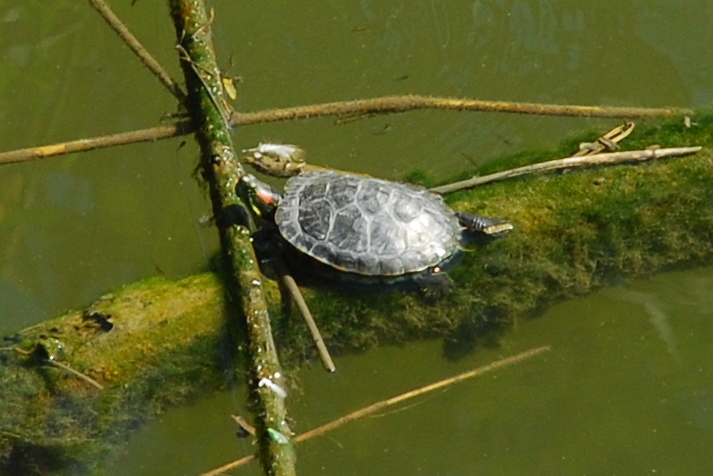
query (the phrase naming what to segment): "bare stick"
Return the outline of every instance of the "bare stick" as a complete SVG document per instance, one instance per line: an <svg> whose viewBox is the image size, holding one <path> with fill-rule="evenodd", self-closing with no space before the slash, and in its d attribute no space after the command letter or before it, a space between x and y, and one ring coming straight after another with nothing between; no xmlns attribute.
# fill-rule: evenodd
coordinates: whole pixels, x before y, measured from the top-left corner
<svg viewBox="0 0 713 476"><path fill-rule="evenodd" d="M516 113L600 117L660 117L693 114L689 109L674 108L662 109L548 105L543 104L498 102L419 96L394 96L361 100L337 102L243 113L234 111L230 118L234 126L241 126L280 121L312 118L332 115L336 116L386 114L426 108ZM193 128L187 121L173 126L164 126L101 137L0 153L0 165L42 158L105 147L127 144L149 140L159 140L194 132ZM111 137L112 141L106 141L106 137Z"/></svg>
<svg viewBox="0 0 713 476"><path fill-rule="evenodd" d="M691 147L659 149L649 149L645 150L598 154L580 157L572 157L545 162L503 171L480 177L475 177L465 180L429 189L436 193L443 194L474 187L493 182L512 178L528 174L581 167L600 165L608 165L637 162L660 158L689 155L701 151L701 146Z"/></svg>
<svg viewBox="0 0 713 476"><path fill-rule="evenodd" d="M510 357L504 358L478 368L399 395L376 403L351 413L329 423L299 435L294 438L294 442L300 442L314 437L335 429L350 421L372 414L386 407L394 405L401 402L451 385L465 380L479 376L492 371L507 367L550 350L550 346L543 346L520 353Z"/></svg>
<svg viewBox="0 0 713 476"><path fill-rule="evenodd" d="M288 289L291 295L306 323L316 347L320 358L325 369L330 372L335 372L336 368L326 346L319 330L299 288L292 276L286 273L280 275L283 282Z"/></svg>
<svg viewBox="0 0 713 476"><path fill-rule="evenodd" d="M129 30L124 23L120 20L103 0L88 0L91 4L100 14L125 43L137 56L144 64L159 80L181 103L185 100L186 96L179 86L170 76L155 58L145 49L134 35Z"/></svg>
<svg viewBox="0 0 713 476"><path fill-rule="evenodd" d="M309 330L318 352L320 358L325 369L329 372L335 372L336 368L331 357L309 308L301 292L294 279L289 273L286 267L282 256L278 256L274 261L274 265L277 272L297 306Z"/></svg>
<svg viewBox="0 0 713 476"><path fill-rule="evenodd" d="M314 429L296 436L292 441L298 443L326 433L354 420L373 414L385 408L415 397L434 391L471 378L477 377L489 372L507 367L549 351L549 345L536 348L505 358L496 361L486 365L450 378L442 380L437 382L376 403L346 415ZM255 459L255 455L249 455L203 474L199 476L216 476L243 465Z"/></svg>
<svg viewBox="0 0 713 476"><path fill-rule="evenodd" d="M180 136L192 132L192 127L189 122L180 122L175 124L128 132L56 144L35 147L0 153L0 165L28 161L77 152L82 152L95 149L163 139Z"/></svg>
<svg viewBox="0 0 713 476"><path fill-rule="evenodd" d="M627 122L619 126L618 126L600 137L595 141L591 143L581 143L578 151L571 156L574 157L578 157L586 155L592 155L607 152L612 152L619 149L618 143L630 135L636 125L632 122Z"/></svg>
<svg viewBox="0 0 713 476"><path fill-rule="evenodd" d="M98 382L87 375L80 372L72 368L68 365L48 358L44 359L41 359L42 363L49 366L53 366L57 368L68 372L85 381L98 389L103 390L104 387ZM13 351L25 356L32 356L34 352L27 351L16 346L0 347L0 351Z"/></svg>
<svg viewBox="0 0 713 476"><path fill-rule="evenodd" d="M45 359L45 364L56 367L72 374L81 379L100 390L103 390L104 387L95 380L88 376L74 369L67 365L57 361L53 360Z"/></svg>
<svg viewBox="0 0 713 476"><path fill-rule="evenodd" d="M234 124L241 125L308 118L333 115L340 116L366 116L374 114L398 113L418 109L434 109L475 111L564 116L621 118L681 116L694 113L691 109L677 108L601 107L597 106L578 106L491 101L410 95L404 95L349 101L343 101L262 111L250 113L233 112L232 119Z"/></svg>
<svg viewBox="0 0 713 476"><path fill-rule="evenodd" d="M236 415L231 415L231 417L235 422L241 429L243 431L249 435L256 436L256 431L255 427L248 423L242 416Z"/></svg>

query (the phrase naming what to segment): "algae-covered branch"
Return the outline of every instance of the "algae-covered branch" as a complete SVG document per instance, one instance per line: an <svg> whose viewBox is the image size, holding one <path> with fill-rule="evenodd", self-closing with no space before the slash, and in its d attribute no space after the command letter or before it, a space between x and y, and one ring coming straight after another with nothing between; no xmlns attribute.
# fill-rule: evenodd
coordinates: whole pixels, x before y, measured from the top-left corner
<svg viewBox="0 0 713 476"><path fill-rule="evenodd" d="M440 337L446 354L455 356L506 330L514 321L533 315L549 303L589 292L620 278L646 275L672 267L710 263L713 259L713 160L707 135L712 121L701 119L699 129L688 129L678 122L637 132L630 147L689 145L704 145L703 151L693 156L651 162L636 166L602 167L558 175L528 176L454 194L447 199L453 208L509 218L516 230L507 238L470 252L450 274L455 283L453 293L439 300L417 294L356 295L329 288L305 289L306 297L330 349L337 353L416 338ZM120 449L129 431L168 407L193 396L212 392L227 386L225 356L235 352L225 325L222 281L210 273L171 283L158 278L130 286L102 298L86 310L73 312L5 338L0 356L0 455L5 473L30 474L38 468L69 473L74 468L99 468L104 457ZM278 347L283 357L294 366L313 353L310 335L298 319L289 319L275 283L264 279ZM51 357L102 385L100 390L75 374L46 363ZM534 159L541 161L563 154L554 153Z"/></svg>
<svg viewBox="0 0 713 476"><path fill-rule="evenodd" d="M270 319L259 269L250 238L247 196L241 183L244 173L234 151L230 135L228 114L211 34L211 19L203 2L199 0L170 0L170 4L188 95L187 106L196 130L196 138L201 150L201 165L203 176L207 181L226 266L226 298L225 316L228 328L245 330L241 333L235 332L232 337L235 341L246 340L249 358L249 377L246 382L252 390L260 455L266 475L287 476L295 474L294 455L291 444L286 436L292 434L288 423L284 396L261 384L280 378L282 371L272 333ZM279 434L285 441L273 438ZM235 300L238 305L231 305Z"/></svg>

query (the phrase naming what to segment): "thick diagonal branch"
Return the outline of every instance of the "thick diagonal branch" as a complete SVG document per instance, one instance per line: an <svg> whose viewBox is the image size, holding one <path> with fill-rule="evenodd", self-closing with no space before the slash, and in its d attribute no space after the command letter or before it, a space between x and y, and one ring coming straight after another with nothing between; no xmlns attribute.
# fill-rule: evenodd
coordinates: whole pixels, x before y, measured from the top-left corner
<svg viewBox="0 0 713 476"><path fill-rule="evenodd" d="M267 475L289 476L295 474L293 449L288 437L292 433L286 422L286 411L283 392L275 391L281 372L273 338L259 271L246 224L249 220L244 202L236 193L236 186L243 170L235 155L227 123L215 54L212 46L210 22L202 0L170 0L181 56L181 62L188 90L188 106L196 132L196 138L201 148L204 176L209 181L211 200L219 228L222 248L232 271L226 287L228 294L238 298L245 318L251 361L251 386L256 401L258 433L261 459Z"/></svg>

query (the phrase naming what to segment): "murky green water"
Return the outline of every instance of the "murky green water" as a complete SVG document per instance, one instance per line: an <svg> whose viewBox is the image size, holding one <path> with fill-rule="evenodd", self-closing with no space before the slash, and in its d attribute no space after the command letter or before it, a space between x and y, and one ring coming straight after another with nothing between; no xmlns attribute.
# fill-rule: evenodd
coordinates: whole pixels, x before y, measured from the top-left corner
<svg viewBox="0 0 713 476"><path fill-rule="evenodd" d="M375 417L368 417L297 447L300 474L416 474L439 475L604 474L709 474L713 469L709 451L713 441L713 348L709 345L713 329L713 267L691 271L670 273L557 305L537 319L523 324L498 350L483 350L456 362L443 360L439 341L384 348L360 355L338 358L339 373L330 377L320 368L301 372L301 390L291 397L290 408L300 433L364 406L533 347L552 345L550 353L388 409ZM235 428L228 415L243 411L239 396L223 394L175 411L136 435L127 447L128 455L112 468L111 474L134 475L177 474L165 471L168 459L181 474L196 474L250 453L254 448L234 436ZM244 474L259 474L259 467L253 464Z"/></svg>
<svg viewBox="0 0 713 476"><path fill-rule="evenodd" d="M544 317L520 327L501 350L480 352L457 363L442 361L438 342L339 358L339 375L305 372L304 395L295 400L292 411L299 429L307 429L368 403L534 345L551 344L554 350L547 356L437 394L402 412L353 424L298 450L302 474L386 474L390 472L434 474L628 474L633 473L706 474L711 465L706 451L711 445L710 297L713 270L708 268L665 276L557 306ZM502 100L609 105L705 107L712 101L713 8L709 2L664 0L600 1L361 1L339 2L216 2L216 42L224 68L243 78L237 107L246 110L393 94L414 93ZM88 303L113 288L156 273L179 278L203 268L216 247L215 232L198 224L210 208L191 174L197 158L191 139L130 146L0 168L0 331L7 332ZM7 150L148 127L176 108L173 100L144 69L84 1L12 0L0 3L0 150ZM301 143L315 162L396 178L418 168L440 179L503 154L552 145L579 131L610 128L616 121L423 111L334 126L329 119L243 128L234 135L239 148L267 140ZM135 436L129 456L110 472L124 474L194 474L250 450L249 443L236 441L228 414L241 408L237 397L226 395L177 410ZM172 28L163 2L112 2L112 6L177 78Z"/></svg>

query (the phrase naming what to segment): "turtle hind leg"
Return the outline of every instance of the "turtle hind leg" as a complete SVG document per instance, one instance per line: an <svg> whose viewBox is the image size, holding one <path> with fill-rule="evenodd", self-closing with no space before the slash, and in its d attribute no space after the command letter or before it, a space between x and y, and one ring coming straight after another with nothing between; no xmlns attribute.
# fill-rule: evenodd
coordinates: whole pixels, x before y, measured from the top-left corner
<svg viewBox="0 0 713 476"><path fill-rule="evenodd" d="M436 300L450 295L454 289L454 283L450 276L444 271L438 267L421 272L416 275L413 280L416 285L419 294L428 299Z"/></svg>
<svg viewBox="0 0 713 476"><path fill-rule="evenodd" d="M456 212L456 216L461 226L471 233L476 240L484 242L488 242L502 237L511 231L514 227L509 221L502 219L477 215L465 212Z"/></svg>

